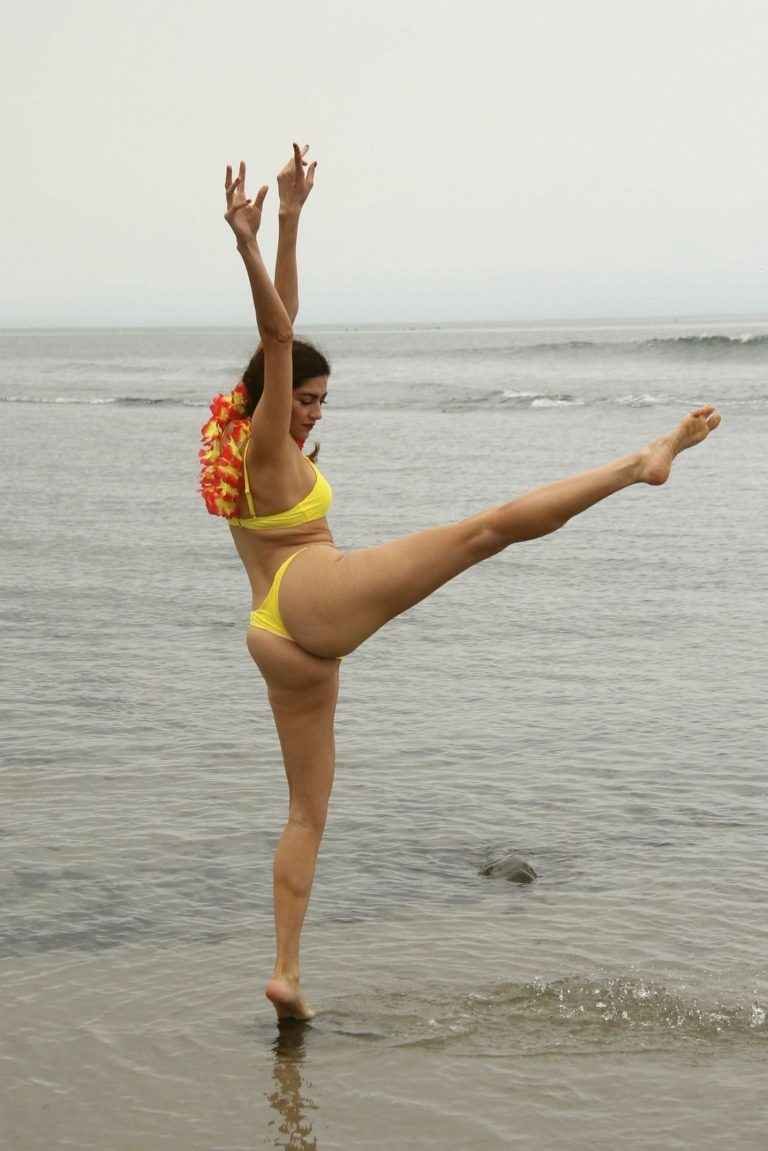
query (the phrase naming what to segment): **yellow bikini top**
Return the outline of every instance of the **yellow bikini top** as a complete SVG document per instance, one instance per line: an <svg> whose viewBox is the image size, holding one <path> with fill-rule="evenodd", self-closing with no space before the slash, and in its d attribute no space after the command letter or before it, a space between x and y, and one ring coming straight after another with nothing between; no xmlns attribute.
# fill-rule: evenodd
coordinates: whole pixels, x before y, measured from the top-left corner
<svg viewBox="0 0 768 1151"><path fill-rule="evenodd" d="M251 515L247 517L231 517L227 519L230 524L254 531L284 527L292 527L319 519L326 515L332 503L332 487L310 459L316 475L315 484L307 495L293 507L281 512L265 516L254 515L253 503L245 458L247 447L243 454L243 466L246 498Z"/></svg>

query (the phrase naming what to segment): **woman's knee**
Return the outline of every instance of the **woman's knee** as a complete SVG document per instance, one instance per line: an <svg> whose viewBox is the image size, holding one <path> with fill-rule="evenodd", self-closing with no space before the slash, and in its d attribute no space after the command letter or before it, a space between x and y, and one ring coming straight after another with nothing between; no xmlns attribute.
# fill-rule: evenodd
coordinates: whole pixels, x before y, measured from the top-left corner
<svg viewBox="0 0 768 1151"><path fill-rule="evenodd" d="M525 504L525 499L492 509L487 513L482 533L482 541L479 545L484 552L483 558L495 555L514 543L534 540L555 532L565 525L569 517L552 514L542 515L538 509L533 509Z"/></svg>
<svg viewBox="0 0 768 1151"><path fill-rule="evenodd" d="M476 531L471 543L477 563L498 554L510 544L510 540L503 530L503 526L497 514L497 509L493 508L477 517Z"/></svg>
<svg viewBox="0 0 768 1151"><path fill-rule="evenodd" d="M290 824L315 838L319 841L322 837L327 820L328 798L323 799L318 797L311 802L290 802L288 820Z"/></svg>

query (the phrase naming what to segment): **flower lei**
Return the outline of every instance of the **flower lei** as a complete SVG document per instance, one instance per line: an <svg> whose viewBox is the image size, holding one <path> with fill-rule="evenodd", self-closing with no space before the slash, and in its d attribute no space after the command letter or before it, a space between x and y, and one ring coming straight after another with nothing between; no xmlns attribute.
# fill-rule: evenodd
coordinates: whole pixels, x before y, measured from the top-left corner
<svg viewBox="0 0 768 1151"><path fill-rule="evenodd" d="M250 419L246 416L247 390L242 380L228 395L220 394L215 395L210 405L211 417L201 429L202 447L197 454L201 464L200 481L200 491L209 513L228 518L235 516L240 493L243 488L244 448L249 435Z"/></svg>

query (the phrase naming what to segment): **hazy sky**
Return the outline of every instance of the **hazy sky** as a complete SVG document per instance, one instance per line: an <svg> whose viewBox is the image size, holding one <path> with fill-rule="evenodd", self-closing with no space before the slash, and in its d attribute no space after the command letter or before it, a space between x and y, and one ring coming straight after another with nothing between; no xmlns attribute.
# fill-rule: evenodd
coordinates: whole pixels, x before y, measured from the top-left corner
<svg viewBox="0 0 768 1151"><path fill-rule="evenodd" d="M319 162L316 186L301 221L301 321L312 322L421 321L768 312L768 5L762 0L417 0L244 3L200 0L74 0L66 4L42 0L8 14L0 54L3 89L2 275L0 324L247 323L253 315L245 276L223 216L224 165L246 159L252 187L270 182L262 240L269 264L273 261L277 199L274 177L297 138Z"/></svg>

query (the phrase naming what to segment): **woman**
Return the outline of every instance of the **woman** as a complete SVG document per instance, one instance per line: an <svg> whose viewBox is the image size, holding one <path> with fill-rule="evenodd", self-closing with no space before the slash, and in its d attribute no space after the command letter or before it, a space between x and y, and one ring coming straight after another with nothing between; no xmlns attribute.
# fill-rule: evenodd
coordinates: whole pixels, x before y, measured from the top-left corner
<svg viewBox="0 0 768 1151"><path fill-rule="evenodd" d="M334 719L341 659L386 623L468 568L518 542L551 533L595 503L632 484L660 485L668 478L675 455L705 439L721 420L711 405L688 414L675 431L612 463L534 490L516 500L493 507L460 522L419 532L385 545L342 553L335 547L324 516L330 503L330 487L302 450L304 440L321 415L329 373L327 362L312 349L292 339L298 303L295 250L299 213L313 185L316 163L305 170L304 151L294 145L294 159L279 173L280 227L275 284L271 282L256 242L267 186L251 202L245 195L245 164L235 179L227 166L225 218L234 231L251 287L262 346L232 396L213 401L214 420L202 430L207 446L200 456L213 476L202 487L210 511L225 515L252 585L253 606L246 644L265 681L281 745L289 787L289 818L275 853L273 882L278 956L265 992L281 1018L308 1019L312 1014L299 985L299 937L310 893L334 775Z"/></svg>

